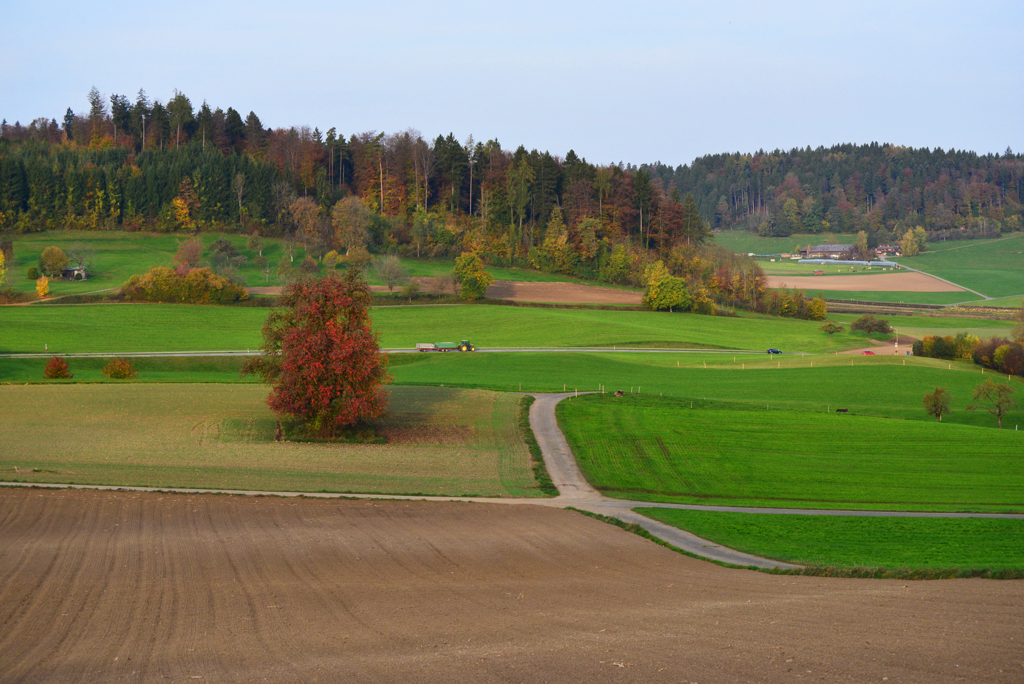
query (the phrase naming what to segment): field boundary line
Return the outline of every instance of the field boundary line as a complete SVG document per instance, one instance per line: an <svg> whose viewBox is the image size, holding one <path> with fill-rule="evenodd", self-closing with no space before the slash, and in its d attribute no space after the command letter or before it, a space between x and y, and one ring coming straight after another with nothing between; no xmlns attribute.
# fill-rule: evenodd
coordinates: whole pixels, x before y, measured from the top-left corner
<svg viewBox="0 0 1024 684"><path fill-rule="evenodd" d="M281 491L214 489L178 487L150 487L140 486L0 481L0 492L4 487L17 488L63 489L190 494L204 494L261 497L379 500L455 502L513 505L536 505L558 508L591 506L597 514L608 515L608 509L661 508L718 512L734 512L760 514L866 517L912 517L943 518L1024 519L1024 513L944 512L861 510L839 509L787 509L668 503L613 499L606 497L596 500L567 500L559 498L488 497L363 493Z"/></svg>
<svg viewBox="0 0 1024 684"><path fill-rule="evenodd" d="M963 290L977 295L984 300L990 300L994 298L969 288L963 285L916 268L900 263L901 267L921 274L959 288Z"/></svg>

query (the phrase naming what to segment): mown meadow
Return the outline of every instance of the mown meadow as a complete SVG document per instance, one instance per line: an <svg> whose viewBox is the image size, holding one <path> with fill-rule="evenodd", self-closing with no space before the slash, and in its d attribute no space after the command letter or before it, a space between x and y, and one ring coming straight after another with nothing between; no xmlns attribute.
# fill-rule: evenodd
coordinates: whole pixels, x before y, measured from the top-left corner
<svg viewBox="0 0 1024 684"><path fill-rule="evenodd" d="M1024 447L1024 433L951 423L905 420L863 415L757 408L755 394L746 402L729 403L634 395L618 398L608 394L584 396L558 405L559 422L587 480L607 495L631 500L801 508L1024 512L1024 471L1019 466ZM876 384L876 391L885 392L886 386Z"/></svg>
<svg viewBox="0 0 1024 684"><path fill-rule="evenodd" d="M276 419L265 403L266 387L246 385L124 383L116 386L63 384L57 385L0 386L0 433L5 435L0 457L0 478L6 481L270 491L544 497L534 476L530 452L519 427L525 399L519 395L441 388L392 388L390 415L377 427L383 443L316 443L300 441L274 442Z"/></svg>
<svg viewBox="0 0 1024 684"><path fill-rule="evenodd" d="M787 352L831 352L863 346L866 336L847 330L831 338L820 331L821 322L777 318L746 313L733 317L638 311L522 307L487 305L452 305L448 306L394 306L373 308L371 314L382 348L413 348L417 342L469 339L481 348L520 347L657 347L764 350L771 346ZM92 304L88 305L0 307L0 353L63 353L242 350L258 347L268 309L259 307L224 307L159 304ZM1009 330L1010 322L969 320L964 326L990 325ZM953 322L915 317L910 320L919 325L948 326Z"/></svg>

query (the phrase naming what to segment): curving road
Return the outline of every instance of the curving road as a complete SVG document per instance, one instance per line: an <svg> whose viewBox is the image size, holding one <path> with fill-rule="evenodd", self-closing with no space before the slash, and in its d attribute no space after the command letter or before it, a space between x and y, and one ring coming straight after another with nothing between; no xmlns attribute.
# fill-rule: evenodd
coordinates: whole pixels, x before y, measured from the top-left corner
<svg viewBox="0 0 1024 684"><path fill-rule="evenodd" d="M744 553L718 545L679 529L643 516L631 510L639 503L605 497L585 479L556 420L556 405L576 392L561 393L530 393L536 399L530 410L530 424L542 453L547 470L560 495L553 500L556 505L567 506L615 518L630 524L637 524L654 536L685 551L721 562L766 568L795 568L800 567Z"/></svg>

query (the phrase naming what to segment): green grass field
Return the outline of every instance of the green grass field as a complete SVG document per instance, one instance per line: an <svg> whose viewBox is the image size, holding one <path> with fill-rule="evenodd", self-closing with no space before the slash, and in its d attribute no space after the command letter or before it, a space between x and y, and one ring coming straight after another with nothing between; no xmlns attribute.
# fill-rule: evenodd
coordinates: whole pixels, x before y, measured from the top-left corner
<svg viewBox="0 0 1024 684"><path fill-rule="evenodd" d="M261 329L270 310L261 308L158 304L98 304L94 305L48 306L14 306L0 307L0 353L15 352L41 353L47 350L52 353L99 352L121 353L155 351L198 351L256 349L262 341Z"/></svg>
<svg viewBox="0 0 1024 684"><path fill-rule="evenodd" d="M159 385L134 383L117 386L102 385L0 386L0 433L5 437L0 455L0 480L161 487L193 487L243 490L505 496L542 496L534 480L530 455L519 429L520 395L435 388L392 388L392 411L381 427L388 444L330 444L274 442L275 418L266 405L267 387L239 385Z"/></svg>
<svg viewBox="0 0 1024 684"><path fill-rule="evenodd" d="M8 270L8 286L18 292L34 292L36 283L26 277L28 267L37 266L40 254L48 246L56 246L65 251L75 243L84 243L94 251L93 266L86 281L70 282L57 279L50 282L50 297L118 289L131 275L144 273L153 266L171 266L179 243L191 237L185 235L134 233L99 231L49 231L14 236L15 264ZM266 238L263 253L272 267L268 283L261 269L253 264L253 259L258 253L246 248L246 235L211 233L200 235L207 247L220 238L228 239L249 261L239 269L238 275L248 286L281 285L275 270L283 255L281 240ZM294 253L299 264L305 254L300 245Z"/></svg>
<svg viewBox="0 0 1024 684"><path fill-rule="evenodd" d="M828 290L805 290L808 296L818 296L829 299L865 302L931 304L948 305L957 304L964 301L965 297L973 297L972 293L964 292L902 292L880 291L850 291Z"/></svg>
<svg viewBox="0 0 1024 684"><path fill-rule="evenodd" d="M803 508L919 510L1024 511L1024 471L1019 466L1024 447L1024 433L945 423L798 411L752 410L752 406L703 405L664 397L591 395L558 405L559 422L587 480L610 497L639 500Z"/></svg>
<svg viewBox="0 0 1024 684"><path fill-rule="evenodd" d="M739 348L760 350L773 346L788 351L837 350L857 345L857 340L839 335L830 340L818 330L820 323L751 315L736 318L650 312L462 305L435 307L379 307L370 312L383 347L414 347L417 342L470 338L479 347L667 345L683 348ZM0 307L0 352L44 352L44 345L55 353L237 350L258 347L268 310L263 308L178 305L117 305L34 306Z"/></svg>
<svg viewBox="0 0 1024 684"><path fill-rule="evenodd" d="M990 241L972 241L959 243L956 247L938 251L930 251L914 257L898 258L899 262L908 266L945 279L976 291L990 297L1010 297L1024 294L1024 235L1015 235L1008 238Z"/></svg>
<svg viewBox="0 0 1024 684"><path fill-rule="evenodd" d="M895 518L750 514L645 508L635 510L644 515L691 532L696 535L734 549L795 564L825 567L847 568L982 569L997 571L1024 568L1024 546L1020 543L1024 530L1024 521L1003 519Z"/></svg>
<svg viewBox="0 0 1024 684"><path fill-rule="evenodd" d="M788 237L763 237L744 230L728 230L714 234L714 242L735 252L743 254L769 254L798 253L800 248L805 248L809 245L832 244L852 244L857 236L846 234L834 233L812 234L795 234Z"/></svg>
<svg viewBox="0 0 1024 684"><path fill-rule="evenodd" d="M253 376L242 378L240 372L244 357L148 357L132 358L131 362L138 372L137 381L148 383L172 382L177 383L221 383L258 382ZM42 374L49 357L44 356L33 358L0 359L0 383L20 383L70 384L103 382L115 384L124 384L120 381L109 380L102 372L103 367L110 362L110 358L68 358L69 368L74 377L69 380L45 380Z"/></svg>
<svg viewBox="0 0 1024 684"><path fill-rule="evenodd" d="M906 419L910 421L931 421L922 408L922 397L937 386L948 387L953 411L943 422L993 428L996 421L983 411L966 412L974 387L984 379L995 377L969 362L949 363L935 359L848 355L769 358L765 355L643 354L526 353L522 354L443 354L395 355L390 371L398 384L444 385L514 391L560 392L564 390L597 391L603 386L608 393L618 389L653 397L673 397L700 402L726 402L761 410L766 405L773 411L825 413L836 408L847 408L855 415ZM1003 423L1024 427L1024 409L1008 414ZM1024 383L1015 378L1012 385L1024 396Z"/></svg>
<svg viewBox="0 0 1024 684"><path fill-rule="evenodd" d="M760 410L762 400L773 411L801 411L821 413L840 407L860 416L890 417L918 421L930 420L921 407L921 397L938 386L949 388L953 411L943 422L984 427L995 426L995 422L985 411L966 412L975 385L993 375L970 363L908 357L844 355L777 356L762 354L594 353L533 352L529 353L419 354L390 354L389 371L398 385L443 386L506 391L597 391L603 386L610 393L617 389L649 395L746 405ZM133 359L139 371L138 382L238 382L242 357L162 357ZM74 380L48 381L41 378L48 357L0 359L0 383L70 384L100 382L120 384L101 375L106 358L68 358ZM1024 424L1024 410L1008 413L1006 425ZM1024 383L1015 378L1014 386L1024 390Z"/></svg>
<svg viewBox="0 0 1024 684"><path fill-rule="evenodd" d="M1014 323L1010 320L986 318L977 318L957 317L926 312L919 315L907 316L895 316L877 315L876 317L886 320L901 336L908 335L920 340L925 335L955 335L960 332L968 332L982 339L994 336L1008 337L1012 331ZM830 319L846 326L855 319L859 318L861 314L838 313L829 315Z"/></svg>

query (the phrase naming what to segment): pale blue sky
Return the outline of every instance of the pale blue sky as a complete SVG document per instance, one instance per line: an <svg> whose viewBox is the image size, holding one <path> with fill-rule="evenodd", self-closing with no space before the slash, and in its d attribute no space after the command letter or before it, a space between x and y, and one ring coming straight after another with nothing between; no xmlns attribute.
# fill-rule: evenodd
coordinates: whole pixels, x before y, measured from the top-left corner
<svg viewBox="0 0 1024 684"><path fill-rule="evenodd" d="M1024 150L1024 4L1018 1L938 2L734 2L727 4L635 0L621 3L523 0L496 5L455 1L359 3L298 0L288 3L195 1L153 3L7 0L0 14L0 117L26 124L38 116L61 119L67 107L85 112L89 88L134 97L140 87L165 103L177 87L194 103L256 112L268 128L304 125L346 133L418 129L427 137L453 132L460 140L497 138L507 149L521 144L562 156L571 148L590 161L681 164L710 153L881 141L917 147L971 149L981 153Z"/></svg>

